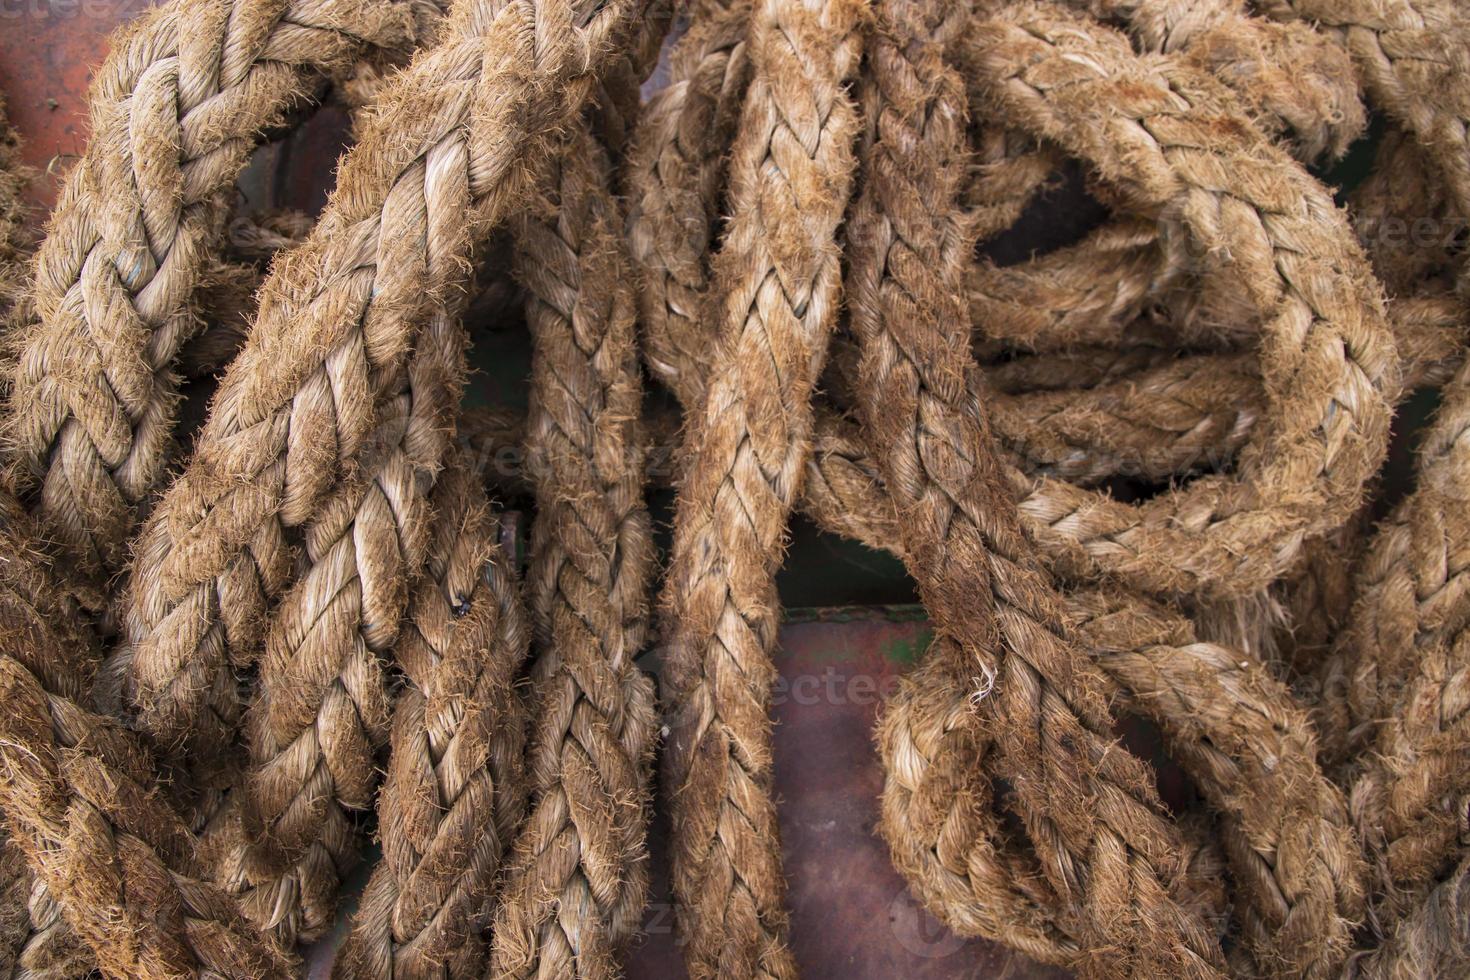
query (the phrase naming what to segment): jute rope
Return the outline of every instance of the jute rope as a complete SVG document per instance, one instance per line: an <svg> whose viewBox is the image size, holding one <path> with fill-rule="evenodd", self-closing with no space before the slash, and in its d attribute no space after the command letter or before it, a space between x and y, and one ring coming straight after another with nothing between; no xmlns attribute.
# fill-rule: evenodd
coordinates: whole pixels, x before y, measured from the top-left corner
<svg viewBox="0 0 1470 980"><path fill-rule="evenodd" d="M1269 972L1327 976L1346 953L1362 897L1360 862L1341 796L1317 769L1311 728L1284 688L1238 652L1196 641L1187 621L1156 606L1082 590L1065 596L1065 615L1116 689L1102 688L1160 723L1173 753L1231 822L1226 853L1244 885L1243 934ZM1035 859L1012 854L997 820L985 816L991 778L985 771L992 754L1006 751L986 737L975 720L973 660L943 639L889 709L880 737L890 781L885 796L885 819L896 862L939 916L961 932L996 937L1050 961L1076 965L1081 944L1076 931L1066 929L1062 905L1034 880L1042 873ZM820 431L807 480L806 511L828 529L888 550L903 540L903 522L878 479L840 428Z"/></svg>
<svg viewBox="0 0 1470 980"><path fill-rule="evenodd" d="M18 306L23 307L33 244L33 234L30 224L31 213L23 197L31 179L31 174L22 162L20 140L14 129L8 124L4 101L0 98L0 321L6 335L6 358L10 357L11 333L21 322ZM6 369L0 383L8 387L11 371Z"/></svg>
<svg viewBox="0 0 1470 980"><path fill-rule="evenodd" d="M1377 274L1391 296L1415 296L1427 291L1455 265L1464 219L1457 220L1447 196L1445 185L1430 171L1426 155L1410 135L1395 129L1385 134L1377 149L1372 171L1352 193L1348 201L1354 225Z"/></svg>
<svg viewBox="0 0 1470 980"><path fill-rule="evenodd" d="M963 316L956 299L970 247L955 201L963 142L960 80L942 61L943 51L967 25L960 8L893 1L879 4L879 25L867 54L872 78L864 104L876 127L864 161L865 187L849 225L851 323L864 348L859 389L864 427L892 497L908 564L940 632L957 643L982 681L958 679L951 696L976 702L969 716L996 749L988 773L1011 784L1041 870L1057 894L1067 896L1056 916L1080 947L1068 963L1085 974L1215 974L1224 964L1211 931L1187 908L1181 843L1164 820L1143 767L1111 749L1111 725L1086 653L1075 645L1061 598L1033 555L1010 502L967 378L975 376L964 338L945 328ZM1337 918L1336 893L1329 878L1325 924L1310 899L1273 922L1252 921L1251 945L1260 959L1294 974L1326 975L1346 952L1350 923ZM1334 858L1351 863L1353 848L1339 796ZM1299 751L1322 792L1332 792L1307 752ZM1253 824L1238 842L1248 850L1264 836ZM1308 798L1295 810L1317 816L1319 800ZM1255 773L1268 772L1276 757L1263 752ZM1251 886L1276 879L1255 865ZM1220 744L1195 737L1203 751L1224 754ZM1182 669L1163 693L1171 696L1190 671ZM1280 820L1280 810L1268 809L1250 823ZM976 598L987 594L994 603L993 620ZM1200 707L1192 701L1177 712L1186 720ZM1244 773L1230 789L1245 790Z"/></svg>
<svg viewBox="0 0 1470 980"><path fill-rule="evenodd" d="M368 44L403 45L408 39L408 12L399 4L369 0L174 0L128 26L114 40L108 61L97 71L90 96L92 140L67 181L37 260L34 301L38 318L21 340L8 428L44 528L64 547L67 566L98 583L120 571L141 501L163 476L177 401L174 356L197 327L188 303L222 231L232 184L262 136L319 87L322 73L342 70Z"/></svg>
<svg viewBox="0 0 1470 980"><path fill-rule="evenodd" d="M1465 504L1467 453L1460 443L1470 419L1470 374L1464 367L1443 393L1442 403L1419 448L1416 488L1378 528L1360 567L1354 605L1337 647L1344 685L1324 684L1325 715L1345 717L1346 731L1338 752L1357 760L1349 767L1354 818L1375 870L1375 924L1384 931L1407 909L1423 901L1432 884L1451 871L1461 856L1465 801L1470 795L1464 759L1470 750L1470 722L1459 687L1466 669L1462 629L1470 608L1470 581L1462 572L1470 533ZM1334 714L1329 701L1341 692L1346 708Z"/></svg>
<svg viewBox="0 0 1470 980"><path fill-rule="evenodd" d="M10 980L79 980L94 970L95 958L66 921L48 889L33 874L21 849L0 830L0 905L0 975Z"/></svg>
<svg viewBox="0 0 1470 980"><path fill-rule="evenodd" d="M298 582L282 596L272 615L259 668L258 690L247 721L250 765L239 806L246 842L223 858L218 874L252 918L290 944L296 936L311 940L330 927L340 874L349 866L358 843L346 811L369 809L380 772L375 758L390 736L391 700L386 669L400 635L414 578L429 556L433 518L427 494L442 463L463 378L464 335L456 320L440 309L431 311L392 403L381 407L371 444L360 453L361 470L339 484L305 528L305 563Z"/></svg>
<svg viewBox="0 0 1470 980"><path fill-rule="evenodd" d="M1241 458L1239 477L1208 477L1135 506L1118 503L1058 482L1036 480L1021 505L1045 550L1080 575L1104 573L1147 591L1233 596L1258 590L1294 563L1301 539L1340 524L1354 509L1387 444L1385 392L1393 386L1394 351L1377 290L1340 214L1320 186L1261 138L1207 79L1180 66L1139 60L1122 39L1048 7L1019 5L974 31L975 59L1003 115L1034 128L1099 166L1106 178L1157 215L1182 218L1193 240L1213 254L1230 255L1230 273L1265 316L1261 348L1269 414Z"/></svg>
<svg viewBox="0 0 1470 980"><path fill-rule="evenodd" d="M713 268L720 331L711 356L705 405L691 409L664 606L666 701L678 709L667 743L668 794L672 809L672 878L689 971L692 977L792 977L797 969L784 940L787 927L771 771L769 706L778 605L773 578L788 517L809 451L811 398L835 322L841 275L834 235L846 205L854 164L851 146L858 124L842 85L859 67L861 3L760 0L753 12L748 43L753 73L730 163L730 220Z"/></svg>
<svg viewBox="0 0 1470 980"><path fill-rule="evenodd" d="M1171 753L1194 778L1226 823L1225 850L1233 872L1242 936L1263 975L1330 976L1348 953L1354 918L1362 909L1361 860L1349 829L1342 796L1316 767L1310 725L1284 689L1238 651L1196 642L1187 621L1160 608L1082 591L1067 598L1080 641L1093 650L1123 706L1158 722ZM888 776L884 799L884 830L900 869L933 911L961 933L987 935L1066 964L1079 954L1070 934L1051 935L1069 901L1037 895L1011 868L1028 863L979 803L990 791L982 767L997 750L981 735L953 656L937 646L930 654L950 661L924 665L889 708L879 735ZM987 918L979 909L1019 909L1010 920Z"/></svg>
<svg viewBox="0 0 1470 980"><path fill-rule="evenodd" d="M1452 0L1269 0L1256 5L1260 12L1277 20L1307 22L1342 46L1352 58L1368 101L1413 133L1460 218L1470 217L1470 58L1470 36L1466 30L1463 6Z"/></svg>
<svg viewBox="0 0 1470 980"><path fill-rule="evenodd" d="M373 437L377 404L402 376L404 358L430 313L453 314L471 247L522 198L535 163L546 156L553 131L577 115L608 52L643 10L641 0L623 0L579 10L560 0L466 0L451 11L440 42L391 80L361 123L362 139L340 166L338 190L307 243L278 259L260 294L260 311L250 339L226 373L188 467L159 503L137 540L128 624L136 702L143 727L184 756L202 760L228 742L237 708L229 664L249 661L262 638L266 602L284 587L288 571L285 528L303 525L329 498ZM340 663L327 658L328 669L305 697L320 699ZM404 593L407 578L392 587Z"/></svg>
<svg viewBox="0 0 1470 980"><path fill-rule="evenodd" d="M1210 72L1239 94L1255 120L1269 135L1285 137L1301 160L1310 161L1322 156L1340 157L1365 128L1366 118L1351 64L1345 52L1304 23L1276 24L1248 15L1244 0L1210 0L1194 3L1177 0L1069 0L1074 5L1104 20L1127 25L1145 51L1181 53L1190 63Z"/></svg>
<svg viewBox="0 0 1470 980"><path fill-rule="evenodd" d="M638 268L643 357L649 371L691 409L701 404L711 332L706 316L712 309L707 259L714 245L722 179L750 72L745 42L751 13L750 0L706 0L692 4L690 27L673 50L670 83L651 98L636 129L625 172L629 211L626 233L630 255Z"/></svg>
<svg viewBox="0 0 1470 980"><path fill-rule="evenodd" d="M866 106L877 119L877 140L864 167L869 179L852 221L851 291L853 325L865 348L861 392L866 435L896 497L899 525L926 603L940 629L957 640L973 663L965 688L980 701L981 726L995 733L997 771L1010 778L1044 875L1057 891L1074 896L1075 930L1088 954L1072 963L1085 975L1141 970L1209 977L1222 964L1210 931L1185 910L1177 894L1183 869L1176 865L1181 848L1160 819L1142 767L1119 765L1127 756L1108 753L1108 716L1086 667L1080 665L1044 577L1035 566L1013 510L993 507L1001 476L965 396L966 355L946 340L942 325L963 314L947 307L970 243L954 214L953 165L961 150L955 131L963 115L945 77L937 39L889 25L901 15L924 24L925 13L880 4L880 27L868 60L875 67L874 104ZM995 615L975 605L976 594L993 596Z"/></svg>
<svg viewBox="0 0 1470 980"><path fill-rule="evenodd" d="M510 561L496 553L499 525L459 459L452 456L434 490L435 531L429 559L410 600L410 617L394 653L410 683L399 696L394 711L391 755L377 809L383 854L360 900L352 932L339 953L336 974L344 978L479 977L485 969L490 899L507 845L525 813L527 788L521 772L527 714L513 683L526 654L529 635Z"/></svg>
<svg viewBox="0 0 1470 980"><path fill-rule="evenodd" d="M535 628L528 771L533 799L531 812L515 843L494 921L491 974L498 977L616 977L619 948L638 930L647 896L649 870L645 844L656 719L653 684L634 662L647 641L649 592L655 561L650 518L643 502L643 445L638 422L641 399L635 329L636 301L620 236L624 219L611 192L611 161L587 124L571 129L561 161L546 172L544 204L514 220L516 274L528 293L527 316L534 342L526 456L537 503L526 588Z"/></svg>
<svg viewBox="0 0 1470 980"><path fill-rule="evenodd" d="M195 840L159 794L154 760L134 736L116 722L91 713L78 703L98 660L96 644L87 637L80 611L50 573L14 500L5 503L4 563L0 565L0 692L8 708L0 716L0 800L11 841L20 847L76 932L90 945L100 967L109 977L154 978L201 975L249 978L288 977L288 962L249 925L224 893L203 881L205 870L195 855Z"/></svg>
<svg viewBox="0 0 1470 980"><path fill-rule="evenodd" d="M1407 916L1401 919L1378 947L1349 962L1345 975L1350 980L1414 980L1418 978L1463 975L1470 966L1470 859L1465 859Z"/></svg>
<svg viewBox="0 0 1470 980"><path fill-rule="evenodd" d="M19 845L0 828L0 977L30 980L69 980L85 976L94 966L90 951L66 922L44 882L34 876ZM6 359L0 370L0 390L7 390L12 371L8 365L16 329L24 323L30 309L25 295L33 249L31 211L23 198L33 176L21 160L20 138L7 121L4 104L0 99L0 336L0 356Z"/></svg>

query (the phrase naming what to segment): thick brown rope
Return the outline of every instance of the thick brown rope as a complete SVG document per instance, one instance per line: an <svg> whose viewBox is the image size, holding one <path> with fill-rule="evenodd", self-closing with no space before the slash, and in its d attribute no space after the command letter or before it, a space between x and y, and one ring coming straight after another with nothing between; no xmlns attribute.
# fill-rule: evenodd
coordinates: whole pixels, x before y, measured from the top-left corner
<svg viewBox="0 0 1470 980"><path fill-rule="evenodd" d="M95 969L95 958L65 920L59 907L44 884L34 876L21 849L0 831L0 976L10 980L79 980Z"/></svg>
<svg viewBox="0 0 1470 980"><path fill-rule="evenodd" d="M335 974L344 978L471 977L482 975L486 962L489 903L506 847L525 813L526 787L521 771L526 709L512 684L526 654L529 636L510 562L496 551L499 525L458 459L452 457L434 490L435 534L427 565L413 592L409 620L394 652L410 683L396 700L389 766L377 806L383 854L359 902L351 934L339 953Z"/></svg>
<svg viewBox="0 0 1470 980"><path fill-rule="evenodd" d="M1137 479L1167 479L1195 471L1227 468L1250 438L1261 417L1264 398L1255 356L1227 354L1184 358L1093 388L1034 392L1019 396L988 396L986 401L996 438L1024 471L1086 485L1120 475Z"/></svg>
<svg viewBox="0 0 1470 980"><path fill-rule="evenodd" d="M537 161L546 157L554 131L578 113L607 54L643 10L642 0L620 0L578 8L563 0L463 0L450 15L441 42L392 79L362 122L362 139L341 165L337 191L308 242L277 260L261 292L256 328L224 377L190 464L160 503L138 538L128 621L136 702L143 727L184 755L204 758L228 742L237 712L228 664L251 660L262 637L266 604L288 577L284 532L311 519L373 437L376 404L398 380L421 323L435 310L454 313L471 246L521 198Z"/></svg>
<svg viewBox="0 0 1470 980"><path fill-rule="evenodd" d="M1350 961L1344 975L1347 980L1418 980L1429 977L1464 976L1470 969L1470 857L1466 859L1416 907L1400 920L1378 947Z"/></svg>
<svg viewBox="0 0 1470 980"><path fill-rule="evenodd" d="M1329 976L1348 953L1353 919L1361 910L1361 858L1348 827L1343 798L1316 766L1310 725L1284 689L1237 651L1195 641L1187 621L1160 608L1081 591L1066 600L1081 640L1092 649L1125 706L1158 722L1171 752L1221 813L1245 942L1265 975ZM997 859L1020 860L1003 834L976 822L975 795L988 792L977 774L989 751L966 704L966 689L951 667L926 665L891 706L879 735L889 779L884 800L885 834L911 884L941 918L966 932L997 936L1010 943L1026 935L1009 924L977 919L971 907L1003 908L1029 897L1024 878L1017 884L993 873ZM1046 923L1058 918L1043 895L1023 921ZM1067 944L1052 937L1040 950L1068 954ZM988 897L1004 888L1003 902Z"/></svg>
<svg viewBox="0 0 1470 980"><path fill-rule="evenodd" d="M616 977L619 948L638 930L648 891L647 825L656 720L653 683L636 665L647 639L649 594L655 558L650 518L643 502L643 448L638 419L642 395L635 330L636 302L620 237L623 219L611 189L611 164L588 125L570 131L564 155L547 173L544 205L515 219L516 273L528 293L527 317L534 341L527 457L537 504L526 589L535 627L528 771L533 799L531 812L514 845L494 923L491 974L498 977Z"/></svg>
<svg viewBox="0 0 1470 980"><path fill-rule="evenodd" d="M1222 598L1255 592L1293 564L1302 537L1335 527L1353 512L1386 447L1387 393L1393 390L1395 357L1380 296L1344 220L1322 188L1255 133L1208 79L1179 65L1138 59L1122 39L1051 8L1020 4L976 29L974 59L1002 113L1018 125L1028 125L1095 163L1122 192L1157 215L1181 217L1197 244L1230 257L1229 274L1265 316L1262 355L1269 413L1242 458L1238 477L1207 477L1136 506L1118 503L1064 483L1035 481L1021 505L1047 551L1079 575L1107 574L1151 592L1210 593Z"/></svg>
<svg viewBox="0 0 1470 980"><path fill-rule="evenodd" d="M45 885L34 876L21 849L0 830L0 976L12 980L73 980L84 977L94 969L95 960L90 951L70 927Z"/></svg>
<svg viewBox="0 0 1470 980"><path fill-rule="evenodd" d="M1167 825L1144 767L1111 747L1110 719L1084 654L1074 648L1056 595L1021 529L966 380L975 373L965 334L947 326L963 320L959 286L973 247L957 202L964 148L965 96L959 76L944 61L945 51L969 25L966 6L885 0L869 45L863 105L872 127L862 163L866 181L848 226L849 300L853 328L863 348L858 394L866 433L893 497L910 568L938 628L974 660L966 690L979 701L975 720L996 742L995 774L1009 780L1047 882L1073 906L1062 911L1085 952L1072 963L1085 975L1143 972L1215 977L1224 964L1213 933L1180 902L1182 847Z"/></svg>
<svg viewBox="0 0 1470 980"><path fill-rule="evenodd" d="M672 808L672 878L689 971L693 977L793 977L797 968L785 942L787 926L774 799L768 712L779 606L773 579L789 514L809 450L811 397L835 322L841 275L834 236L851 187L857 119L842 87L858 66L863 5L856 1L761 0L754 8L748 44L754 70L730 164L730 220L713 268L720 328L711 358L705 406L691 410L671 562L664 598L667 700L679 713L668 737L668 792Z"/></svg>
<svg viewBox="0 0 1470 980"><path fill-rule="evenodd" d="M1066 596L1067 617L1131 706L1158 721L1177 757L1233 826L1226 848L1246 898L1242 912L1246 938L1263 964L1276 973L1323 976L1347 953L1350 930L1361 906L1361 874L1342 799L1317 770L1311 728L1284 688L1237 652L1195 641L1190 624L1163 609L1082 591ZM1002 938L1050 961L1075 962L1075 941L1037 888L1005 843L1006 834L983 815L989 777L976 778L992 749L973 719L974 666L942 642L929 656L948 659L925 667L890 709L880 737L890 777L884 808L895 859L938 914L958 929ZM845 448L840 430L821 433L808 481L807 511L831 531L852 535L855 526L869 546L891 548L901 537L902 521L858 455Z"/></svg>
<svg viewBox="0 0 1470 980"><path fill-rule="evenodd" d="M331 925L338 876L350 863L356 843L346 811L370 808L379 773L375 758L389 738L391 701L385 669L401 633L413 580L429 555L432 514L427 494L442 463L464 372L464 336L457 322L442 311L432 311L393 403L381 408L372 447L361 454L361 472L342 483L305 528L306 568L273 612L260 665L258 692L249 717L250 770L240 805L246 844L226 856L218 873L252 917L289 944L297 936L313 939Z"/></svg>
<svg viewBox="0 0 1470 980"><path fill-rule="evenodd" d="M1345 731L1337 748L1351 759L1347 771L1353 815L1374 869L1374 926L1380 936L1390 933L1398 919L1424 903L1435 884L1459 873L1455 866L1462 857L1466 805L1470 798L1470 716L1462 690L1470 665L1466 658L1464 626L1470 611L1470 576L1464 574L1470 555L1470 524L1465 505L1467 454L1462 442L1470 419L1470 372L1464 368L1444 391L1442 404L1420 447L1415 489L1378 529L1360 565L1356 597L1346 629L1338 638L1337 652L1343 663L1325 665L1324 717L1344 719ZM1345 688L1345 709L1334 710L1333 699ZM1333 684L1333 673L1340 669L1346 683Z"/></svg>
<svg viewBox="0 0 1470 980"><path fill-rule="evenodd" d="M1262 14L1284 21L1304 21L1335 40L1352 58L1369 101L1414 134L1460 218L1470 218L1470 58L1470 41L1462 5L1455 0L1267 0L1256 5Z"/></svg>
<svg viewBox="0 0 1470 980"><path fill-rule="evenodd" d="M720 186L750 72L745 42L751 13L750 0L707 0L692 5L690 28L673 50L670 82L649 100L636 130L624 176L630 202L627 229L628 248L640 274L639 289L643 358L651 374L677 394L683 404L691 408L701 403L711 331L706 318L710 310L708 256L715 241Z"/></svg>
<svg viewBox="0 0 1470 980"><path fill-rule="evenodd" d="M44 882L34 876L20 847L0 827L0 976L17 980L70 980L84 976L93 968L94 958L65 920ZM5 119L4 102L0 99L0 336L0 358L11 358L15 331L25 323L29 308L26 293L34 243L30 209L23 198L33 176L21 161L19 136ZM13 373L7 359L0 368L0 391L8 390Z"/></svg>
<svg viewBox="0 0 1470 980"><path fill-rule="evenodd" d="M1350 61L1342 50L1305 24L1274 24L1248 15L1243 0L1209 0L1201 3L1176 0L1069 0L1103 20L1123 23L1136 35L1145 51L1180 52L1192 63L1212 73L1238 93L1267 134L1287 136L1299 158L1310 161L1321 156L1340 157L1365 128L1366 118Z"/></svg>
<svg viewBox="0 0 1470 980"><path fill-rule="evenodd" d="M157 789L155 763L133 734L114 721L92 714L78 703L99 660L77 608L51 574L14 502L5 504L4 563L0 565L0 690L7 708L0 715L0 799L11 841L21 848L78 935L90 945L100 967L111 977L154 978L200 975L253 978L289 976L288 963L243 919L226 894L203 881L205 869L195 854L195 841Z"/></svg>
<svg viewBox="0 0 1470 980"><path fill-rule="evenodd" d="M322 73L346 68L366 43L403 45L409 38L406 7L381 0L174 0L122 30L107 61L97 72L90 95L92 139L64 189L38 257L34 302L39 319L22 339L8 427L43 524L65 549L67 566L99 582L121 570L140 504L164 474L176 403L175 355L197 326L188 304L221 232L233 182L263 134L320 86Z"/></svg>

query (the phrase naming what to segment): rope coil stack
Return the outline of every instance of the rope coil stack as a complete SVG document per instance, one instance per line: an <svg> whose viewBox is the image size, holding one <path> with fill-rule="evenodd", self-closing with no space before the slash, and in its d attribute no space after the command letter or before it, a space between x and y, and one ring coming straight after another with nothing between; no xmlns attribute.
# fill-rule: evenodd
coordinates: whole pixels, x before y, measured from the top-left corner
<svg viewBox="0 0 1470 980"><path fill-rule="evenodd" d="M903 561L936 633L882 711L875 731L878 831L910 891L955 934L990 939L1082 977L1431 977L1470 970L1470 488L1465 226L1470 214L1470 29L1453 0L1087 0L167 0L120 31L90 90L91 135L38 239L13 134L0 139L0 452L0 969L16 977L302 976L304 946L336 931L336 977L620 977L661 871L649 830L665 812L678 945L692 978L796 978L804 946L787 904L772 718L782 606L776 583L794 515ZM321 214L252 212L235 185L255 149L331 97L351 107L353 135ZM529 411L466 405L472 337L527 327ZM1187 807L1165 805L1152 766L1117 738L1120 717L1144 719L1195 793ZM1097 216L1056 248L1020 255L1059 195L1086 195ZM1401 454L1391 422L1412 394L1433 389L1438 404ZM672 540L660 556L654 502L673 490ZM1324 179L1342 159L1369 172L1344 192ZM373 862L350 916L338 909L361 862ZM524 569L515 538L531 512Z"/></svg>

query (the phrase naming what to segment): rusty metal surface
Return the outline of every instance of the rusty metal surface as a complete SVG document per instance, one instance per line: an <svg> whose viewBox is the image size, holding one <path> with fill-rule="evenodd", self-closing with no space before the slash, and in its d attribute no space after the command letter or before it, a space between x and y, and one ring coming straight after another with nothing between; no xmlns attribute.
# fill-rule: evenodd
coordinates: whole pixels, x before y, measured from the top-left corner
<svg viewBox="0 0 1470 980"><path fill-rule="evenodd" d="M43 209L54 203L60 176L85 146L87 134L86 95L92 69L104 59L109 32L147 7L145 0L0 0L0 91L4 94L9 121L24 138L23 159L43 175L32 187L32 199Z"/></svg>

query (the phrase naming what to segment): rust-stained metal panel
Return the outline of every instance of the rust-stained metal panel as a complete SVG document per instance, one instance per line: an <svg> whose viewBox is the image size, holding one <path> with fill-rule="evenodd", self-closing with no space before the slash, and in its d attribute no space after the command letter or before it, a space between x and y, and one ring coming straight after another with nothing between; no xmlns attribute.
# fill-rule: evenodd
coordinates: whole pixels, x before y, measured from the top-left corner
<svg viewBox="0 0 1470 980"><path fill-rule="evenodd" d="M53 205L60 177L87 144L86 96L92 70L105 58L110 31L147 7L145 0L0 0L0 90L5 97L8 119L24 139L23 160L43 175L32 187L31 198L44 209Z"/></svg>

